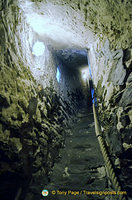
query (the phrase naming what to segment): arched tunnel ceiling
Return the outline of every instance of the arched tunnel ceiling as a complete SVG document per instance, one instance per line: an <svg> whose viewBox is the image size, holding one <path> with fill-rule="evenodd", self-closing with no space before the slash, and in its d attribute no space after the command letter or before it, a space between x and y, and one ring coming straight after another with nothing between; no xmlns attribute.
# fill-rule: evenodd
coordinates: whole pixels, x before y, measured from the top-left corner
<svg viewBox="0 0 132 200"><path fill-rule="evenodd" d="M46 46L44 55L36 58L32 53L32 44L37 40L41 40L56 53L62 62L74 67L78 62L81 66L85 61L86 57L81 54L82 49L89 49L89 56L93 82L97 96L99 118L103 132L103 136L106 140L111 157L117 168L120 172L121 181L125 183L124 192L128 187L129 173L124 175L124 172L129 172L132 167L128 155L131 155L131 130L132 114L131 107L132 101L131 87L132 48L131 4L130 0L52 0L44 0L38 3L25 0L3 0L0 4L0 11L2 22L2 26L0 26L1 36L0 41L1 45L0 88L1 93L0 98L1 102L0 111L1 118L0 123L1 142L0 149L3 161L0 167L3 172L10 171L22 175L31 184L28 191L40 195L41 188L37 186L47 183L48 179L46 177L53 165L53 161L58 154L54 152L61 147L64 142L62 135L63 124L67 124L66 119L71 120L67 114L74 112L75 96L71 93L79 85L80 77L76 78L76 71L59 66L58 60ZM60 69L60 83L56 77L56 73L57 69ZM17 185L18 191L15 188L15 194L19 194L19 188ZM29 196L25 199L33 198L38 199L33 196ZM83 70L81 75L87 75ZM19 2L19 9L15 6ZM29 181L30 177L33 177L33 181ZM80 102L82 102L81 96L77 94L80 98ZM87 89L85 93L90 95ZM10 195L4 190L10 199ZM24 188L23 183L19 186ZM35 187L39 191L36 193ZM82 82L86 83L86 79ZM29 178L27 176L30 171ZM73 72L70 75L69 71ZM79 51L74 49L80 49Z"/></svg>
<svg viewBox="0 0 132 200"><path fill-rule="evenodd" d="M131 13L132 7L131 1L126 1L118 0L120 1L108 0L83 0L85 1L75 0L70 1L68 0L31 0L19 0L19 5L25 14L27 22L32 26L37 35L38 38L48 44L52 44L56 49L73 48L90 48L91 44L99 39L100 42L105 40L106 38L110 40L111 48L116 49L123 48L127 48L130 43L132 44L132 40L131 36L132 32L132 17Z"/></svg>
<svg viewBox="0 0 132 200"><path fill-rule="evenodd" d="M89 28L84 26L85 17L84 14L77 10L69 4L65 3L62 1L51 1L53 0L45 1L39 1L19 0L19 6L23 11L25 15L25 20L33 29L37 39L43 41L47 45L49 45L56 49L66 49L70 48L75 49L86 48L95 40L95 36ZM76 8L76 3L75 6Z"/></svg>
<svg viewBox="0 0 132 200"><path fill-rule="evenodd" d="M89 0L84 0L83 3L78 0L71 0L73 1L65 0L18 0L20 9L23 10L25 17L25 22L30 25L34 32L35 40L39 40L44 42L46 46L51 46L55 50L58 57L61 62L66 66L74 69L87 64L87 58L81 54L73 52L76 49L80 49L80 51L84 49L90 49L94 45L98 46L98 42L99 40L99 45L103 44L106 38L110 41L111 49L117 49L121 48L121 43L123 48L127 48L127 46L132 42L131 35L132 31L131 20L131 5L129 1L123 2L120 0L118 2L111 0L106 1L104 0L97 0L93 1Z"/></svg>

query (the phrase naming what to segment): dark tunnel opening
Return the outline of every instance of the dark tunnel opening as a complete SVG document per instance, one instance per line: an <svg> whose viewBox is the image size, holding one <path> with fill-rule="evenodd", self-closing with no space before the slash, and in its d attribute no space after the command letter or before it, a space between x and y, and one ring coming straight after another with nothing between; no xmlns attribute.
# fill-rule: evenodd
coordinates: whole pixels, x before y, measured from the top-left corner
<svg viewBox="0 0 132 200"><path fill-rule="evenodd" d="M91 97L89 85L89 79L91 79L90 74L87 57L87 50L69 49L65 49L63 50L59 50L54 53L56 54L59 64L57 69L59 81L60 87L60 89L62 84L63 92L65 91L63 90L67 90L67 95L68 99L71 95L75 102L76 100L77 108L86 107L89 105L93 105L91 103ZM63 89L63 85L64 83L64 87Z"/></svg>

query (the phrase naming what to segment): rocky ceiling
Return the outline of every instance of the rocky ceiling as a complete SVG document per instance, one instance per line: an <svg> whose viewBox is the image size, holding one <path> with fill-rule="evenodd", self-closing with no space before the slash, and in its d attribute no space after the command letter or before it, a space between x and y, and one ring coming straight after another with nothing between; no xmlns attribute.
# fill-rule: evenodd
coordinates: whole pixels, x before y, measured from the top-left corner
<svg viewBox="0 0 132 200"><path fill-rule="evenodd" d="M19 7L23 12L25 17L25 21L32 29L37 40L43 41L45 45L50 46L56 50L59 58L66 65L70 67L75 65L78 66L86 63L86 56L83 61L83 57L82 54L76 53L72 50L78 49L82 50L91 49L93 44L97 45L102 45L107 38L110 42L110 47L112 50L121 48L126 49L132 42L132 37L131 39L132 31L132 14L131 16L132 5L130 1L126 1L120 0L116 1L112 0L83 0L83 2L79 0L39 0L19 0Z"/></svg>
<svg viewBox="0 0 132 200"><path fill-rule="evenodd" d="M48 0L39 1L18 0L2 0L0 3L0 13L2 21L2 26L0 23L0 31L1 35L0 40L1 63L0 70L0 98L1 102L0 106L1 124L0 122L1 143L0 147L3 157L2 171L19 172L25 180L28 180L28 174L33 177L32 183L35 184L32 189L35 194L37 188L39 195L41 190L38 186L44 183L44 177L53 165L53 160L55 160L54 150L59 149L63 142L61 133L69 113L75 112L71 105L75 105L75 99L72 92L70 96L68 91L72 91L71 85L75 86L79 83L74 74L65 73L65 80L58 84L56 77L56 69L58 65L51 52L49 47L57 53L60 60L68 66L75 65L75 60L81 65L85 64L86 58L82 53L84 49L89 50L89 56L93 82L97 97L99 118L104 137L108 146L113 163L120 174L121 180L125 185L124 192L130 184L130 191L131 189L130 175L132 167L131 161L132 125L132 110L131 112L132 98L131 90L132 86L131 79L132 75L131 71L132 67L132 13L132 4L131 0ZM40 40L44 42L46 46L44 56L36 57L32 54L32 46L36 40ZM68 104L61 103L64 98L68 99ZM42 93L39 83L43 86L45 93ZM9 191L8 193L4 190L10 199ZM62 71L66 71L64 67ZM19 4L19 9L16 5Z"/></svg>
<svg viewBox="0 0 132 200"><path fill-rule="evenodd" d="M46 43L51 44L56 48L90 48L91 44L96 40L102 41L106 38L108 38L113 49L127 48L130 43L132 44L132 37L131 39L132 31L132 17L131 13L132 7L131 1L123 0L117 0L119 1L111 0L82 0L84 1L76 0L41 0L36 0L32 1L26 0L19 0L19 7L23 10L25 14L26 20L38 35L39 39L44 40Z"/></svg>
<svg viewBox="0 0 132 200"><path fill-rule="evenodd" d="M72 48L77 49L81 48L80 49L88 47L89 42L92 42L94 39L93 33L88 29L84 27L84 14L75 10L75 9L69 6L69 4L55 1L50 1L32 2L28 0L24 1L20 0L19 3L20 8L22 9L25 15L25 19L28 24L32 27L34 32L35 32L38 39L43 41L46 45L51 45L53 48L58 49Z"/></svg>

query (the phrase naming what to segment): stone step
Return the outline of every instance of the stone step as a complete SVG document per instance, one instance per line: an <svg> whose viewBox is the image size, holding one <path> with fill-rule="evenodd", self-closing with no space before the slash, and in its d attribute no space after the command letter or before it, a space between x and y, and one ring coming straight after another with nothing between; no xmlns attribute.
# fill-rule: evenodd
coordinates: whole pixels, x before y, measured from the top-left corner
<svg viewBox="0 0 132 200"><path fill-rule="evenodd" d="M55 164L53 168L53 172L50 177L52 181L46 186L51 190L66 190L64 191L73 190L101 190L101 191L105 190L106 184L106 179L104 171L104 162L98 142L96 137L95 132L93 117L93 112L89 113L84 109L78 113L76 117L73 121L74 121L66 131L65 148L61 149L60 154L60 158L59 162ZM93 200L93 197L87 197L87 195L70 196L56 195L54 199L62 199L60 200L67 199L71 200L74 199L89 200ZM98 198L95 197L95 199L101 199L98 195ZM53 200L53 194L51 197Z"/></svg>

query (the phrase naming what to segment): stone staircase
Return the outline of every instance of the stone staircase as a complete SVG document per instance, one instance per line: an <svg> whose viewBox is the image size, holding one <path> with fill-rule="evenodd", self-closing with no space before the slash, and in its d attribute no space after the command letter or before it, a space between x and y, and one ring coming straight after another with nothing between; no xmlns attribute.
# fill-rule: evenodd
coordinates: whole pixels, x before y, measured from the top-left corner
<svg viewBox="0 0 132 200"><path fill-rule="evenodd" d="M66 130L66 134L65 147L61 149L59 161L55 163L51 177L51 181L48 185L44 186L44 189L48 189L49 193L48 197L42 197L42 199L50 200L54 199L59 200L70 200L74 199L81 200L102 200L106 198L102 196L96 195L87 195L85 191L103 191L106 189L107 183L106 175L103 158L101 153L97 139L95 135L94 124L93 114L91 108L86 108L80 110L74 119L72 124L69 129ZM52 193L53 190L53 195Z"/></svg>

